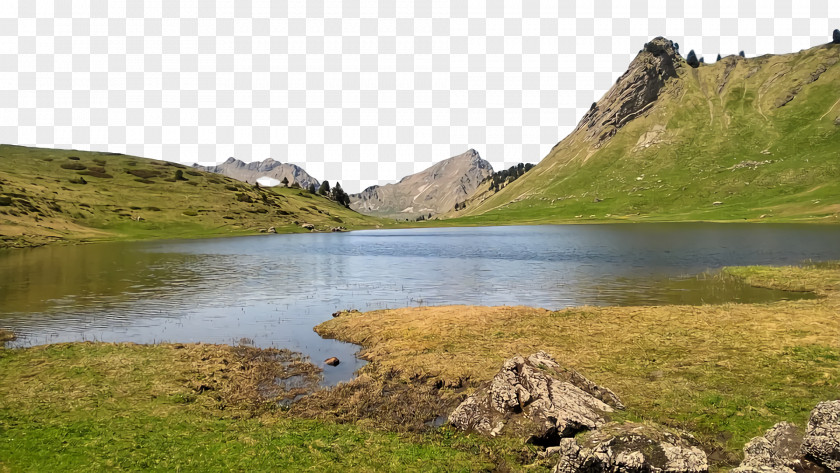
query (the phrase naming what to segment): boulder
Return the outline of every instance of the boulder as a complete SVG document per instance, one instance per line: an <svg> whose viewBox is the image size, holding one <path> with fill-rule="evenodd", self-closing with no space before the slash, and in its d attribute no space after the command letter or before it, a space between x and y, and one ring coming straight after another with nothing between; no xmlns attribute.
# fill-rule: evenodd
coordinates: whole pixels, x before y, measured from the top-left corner
<svg viewBox="0 0 840 473"><path fill-rule="evenodd" d="M803 437L803 432L793 424L786 422L780 422L767 431L763 436L754 438L748 442L744 448L744 459L738 468L734 469L732 473L751 473L768 472L791 473L805 469L809 471L819 471L812 468L808 461L803 458L799 450Z"/></svg>
<svg viewBox="0 0 840 473"><path fill-rule="evenodd" d="M325 363L326 364L330 366L336 366L340 364L340 360L336 357L330 357L324 361Z"/></svg>
<svg viewBox="0 0 840 473"><path fill-rule="evenodd" d="M562 368L548 353L541 351L528 357L517 356L507 360L501 369L490 382L480 386L476 392L461 403L449 416L449 422L457 428L492 436L502 433L521 436L533 443L544 446L557 445L561 438L572 436L583 430L594 429L608 422L606 414L625 408L618 397L609 389L596 385L574 370Z"/></svg>
<svg viewBox="0 0 840 473"><path fill-rule="evenodd" d="M301 226L302 228L307 229L311 231L315 229L315 226L312 224L306 223L301 224Z"/></svg>
<svg viewBox="0 0 840 473"><path fill-rule="evenodd" d="M709 470L706 454L699 448L696 440L688 434L679 433L661 426L654 426L627 422L629 423L609 423L594 431L586 433L578 441L574 438L561 439L560 446L551 450L560 457L553 473L615 472L705 473Z"/></svg>
<svg viewBox="0 0 840 473"><path fill-rule="evenodd" d="M271 227L269 228L268 228L267 232L271 234L277 234L276 229L275 227Z"/></svg>
<svg viewBox="0 0 840 473"><path fill-rule="evenodd" d="M840 400L819 403L811 413L806 432L801 448L803 454L809 459L833 472L840 471Z"/></svg>

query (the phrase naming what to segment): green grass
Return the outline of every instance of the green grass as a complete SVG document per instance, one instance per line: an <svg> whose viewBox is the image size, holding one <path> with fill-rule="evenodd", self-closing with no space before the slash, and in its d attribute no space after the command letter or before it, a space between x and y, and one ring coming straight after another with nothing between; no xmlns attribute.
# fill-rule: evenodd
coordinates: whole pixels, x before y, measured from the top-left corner
<svg viewBox="0 0 840 473"><path fill-rule="evenodd" d="M489 198L470 201L466 210L449 214L457 217L449 225L615 221L820 221L837 223L840 212L840 126L835 121L840 115L836 92L840 79L840 64L835 63L840 45L825 45L793 54L738 60L731 58L695 69L681 67L679 78L670 80L654 108L628 123L604 146L596 150L577 132L564 139L534 169ZM636 148L642 137L656 126L666 127L658 142L646 148ZM777 109L777 102L801 84L802 88L792 101ZM805 83L821 65L828 68L815 82ZM736 167L745 161L768 162L754 167ZM724 85L724 72L730 63L734 64Z"/></svg>
<svg viewBox="0 0 840 473"><path fill-rule="evenodd" d="M323 232L339 225L349 229L366 228L387 225L385 221L359 214L325 198L300 189L284 188L260 188L216 174L196 171L179 164L116 154L0 145L0 246L29 246L58 241L129 240L168 238L191 238L260 233L274 226L278 232L302 232L301 224L310 223ZM180 181L174 177L179 170L182 174Z"/></svg>
<svg viewBox="0 0 840 473"><path fill-rule="evenodd" d="M78 343L23 349L0 349L0 471L103 471L148 469L160 471L468 471L491 467L493 460L486 443L447 430L409 437L361 427L292 418L279 408L245 409L219 400L235 389L212 385L214 389L198 393L194 386L208 384L208 377L222 378L214 364L231 356L216 354L212 346L177 348L171 345L149 346ZM235 379L236 372L224 374ZM223 353L231 348L219 347Z"/></svg>

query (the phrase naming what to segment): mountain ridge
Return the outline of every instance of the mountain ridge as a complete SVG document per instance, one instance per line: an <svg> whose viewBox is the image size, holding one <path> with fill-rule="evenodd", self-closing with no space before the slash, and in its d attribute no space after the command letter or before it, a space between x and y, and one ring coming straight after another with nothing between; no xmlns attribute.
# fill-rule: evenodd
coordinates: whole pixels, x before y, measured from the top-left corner
<svg viewBox="0 0 840 473"><path fill-rule="evenodd" d="M245 182L253 184L258 178L266 177L282 181L285 177L290 184L297 182L302 188L307 188L311 185L318 187L321 183L305 171L302 167L289 163L283 163L270 158L263 160L248 163L230 156L224 163L212 166L205 166L193 163L193 168L208 172L217 173Z"/></svg>
<svg viewBox="0 0 840 473"><path fill-rule="evenodd" d="M622 76L582 118L573 132L558 142L533 170L489 198L467 200L464 224L531 223L602 219L718 220L747 219L838 219L840 200L840 110L837 89L840 82L840 44L823 44L795 53L754 57L728 56L715 63L692 67L684 60L673 43L664 38L656 38L645 45Z"/></svg>
<svg viewBox="0 0 840 473"><path fill-rule="evenodd" d="M484 179L493 173L492 165L480 157L477 151L471 149L466 152L441 161L420 172L403 177L399 182L392 184L370 186L361 192L350 195L350 208L364 214L375 216L402 219L414 219L442 214L453 209L456 203L466 199Z"/></svg>

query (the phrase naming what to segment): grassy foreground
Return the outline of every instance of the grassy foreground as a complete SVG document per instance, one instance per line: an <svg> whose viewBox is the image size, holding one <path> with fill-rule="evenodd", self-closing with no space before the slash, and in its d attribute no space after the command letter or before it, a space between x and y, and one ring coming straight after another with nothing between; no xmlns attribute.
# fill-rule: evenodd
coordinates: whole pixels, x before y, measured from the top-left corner
<svg viewBox="0 0 840 473"><path fill-rule="evenodd" d="M797 268L746 267L724 269L726 273L745 278L752 284L776 288L815 291L825 296L820 299L759 304L641 307L584 307L555 311L525 307L485 307L463 306L410 308L340 316L316 327L320 334L364 345L363 356L374 362L364 369L410 383L421 378L431 385L444 386L439 395L459 399L459 387L470 389L493 376L504 360L515 354L529 354L541 349L598 383L614 390L628 407L626 418L660 423L690 431L696 435L710 454L710 463L720 468L738 464L744 443L782 419L804 426L811 410L820 401L837 399L840 386L840 263Z"/></svg>
<svg viewBox="0 0 840 473"><path fill-rule="evenodd" d="M273 226L279 232L303 232L302 224L309 223L322 232L340 226L350 229L375 227L388 222L359 214L323 197L300 189L284 188L260 188L220 175L196 170L180 164L112 153L63 150L0 145L0 247L34 246L59 241L72 242L96 240L134 240L164 238L192 238L260 233Z"/></svg>
<svg viewBox="0 0 840 473"><path fill-rule="evenodd" d="M305 397L288 408L280 406L315 387L319 369L290 351L213 345L73 343L0 351L0 471L227 470L326 471L548 471L553 464L537 456L537 448L511 438L488 439L433 426L477 385L493 376L506 357L543 349L596 382L615 390L629 409L617 418L660 423L694 432L709 454L715 472L738 464L744 443L782 419L804 425L811 409L821 400L836 399L840 382L840 262L802 267L729 267L723 271L757 286L815 291L824 298L748 305L633 307L585 307L556 311L519 307L427 307L359 313L348 312L317 327L319 333L364 345L364 356L371 361L356 380Z"/></svg>
<svg viewBox="0 0 840 473"><path fill-rule="evenodd" d="M286 351L207 345L144 345L76 343L21 349L0 349L0 471L104 471L149 469L163 471L463 471L483 468L492 464L483 444L438 433L408 438L391 433L347 425L292 418L276 402L311 388L318 368ZM286 379L289 389L267 389L275 378Z"/></svg>

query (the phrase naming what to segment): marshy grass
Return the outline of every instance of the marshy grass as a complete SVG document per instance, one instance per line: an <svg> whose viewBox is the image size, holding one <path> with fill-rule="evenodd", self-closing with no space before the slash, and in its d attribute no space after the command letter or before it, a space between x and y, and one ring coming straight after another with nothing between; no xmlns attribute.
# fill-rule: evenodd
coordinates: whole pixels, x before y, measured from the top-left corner
<svg viewBox="0 0 840 473"><path fill-rule="evenodd" d="M485 444L456 436L439 434L408 438L379 430L290 417L277 401L299 394L308 381L317 384L319 369L300 356L284 350L208 345L146 345L95 343L86 342L0 350L0 471L103 471L147 469L165 471L440 471L488 469L496 463Z"/></svg>
<svg viewBox="0 0 840 473"><path fill-rule="evenodd" d="M493 376L506 358L545 349L559 361L616 392L627 407L627 419L656 422L692 432L699 438L715 466L737 464L744 443L779 421L787 420L804 427L811 409L821 400L836 399L840 380L840 329L837 319L840 307L837 282L840 278L840 264L812 266L775 268L727 268L726 273L768 287L814 291L824 296L817 299L754 304L640 307L581 307L557 311L521 307L488 307L458 306L410 308L345 315L329 320L316 328L322 335L363 345L362 356L372 362L365 370L390 374L407 382L419 378L455 394L461 385L471 388Z"/></svg>

